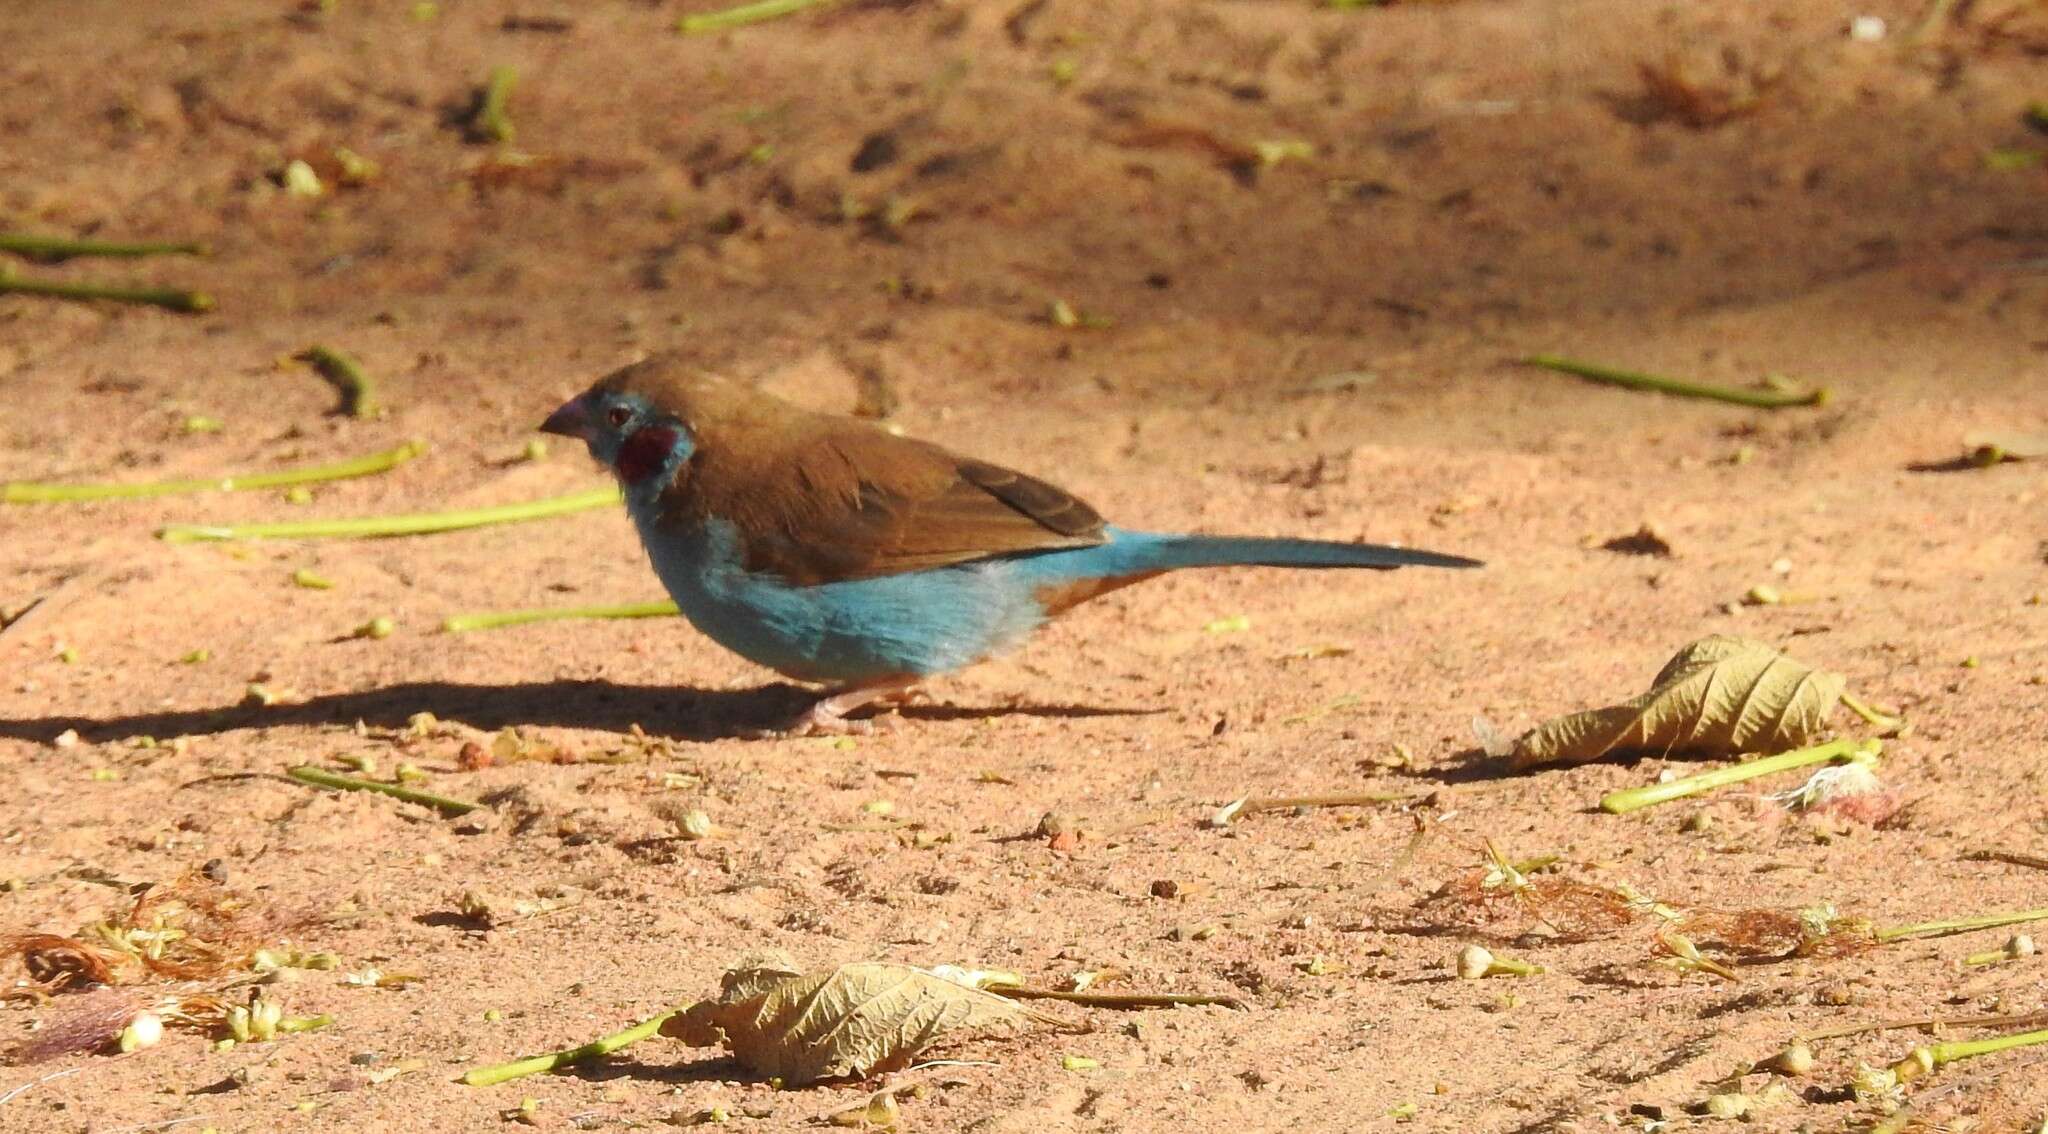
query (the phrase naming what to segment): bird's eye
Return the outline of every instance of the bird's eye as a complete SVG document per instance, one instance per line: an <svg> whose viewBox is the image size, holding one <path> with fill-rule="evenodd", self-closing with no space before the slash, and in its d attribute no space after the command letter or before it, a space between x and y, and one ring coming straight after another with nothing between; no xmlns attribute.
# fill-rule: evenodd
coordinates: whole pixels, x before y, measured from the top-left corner
<svg viewBox="0 0 2048 1134"><path fill-rule="evenodd" d="M607 412L607 419L614 428L620 428L626 425L631 417L631 411L623 406L614 406Z"/></svg>

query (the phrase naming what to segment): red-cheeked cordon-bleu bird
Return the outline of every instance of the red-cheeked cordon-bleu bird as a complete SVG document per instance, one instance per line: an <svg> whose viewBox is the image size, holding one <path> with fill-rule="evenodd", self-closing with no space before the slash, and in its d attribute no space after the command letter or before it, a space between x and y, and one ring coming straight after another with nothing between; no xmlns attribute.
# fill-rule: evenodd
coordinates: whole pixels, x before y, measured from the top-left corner
<svg viewBox="0 0 2048 1134"><path fill-rule="evenodd" d="M1475 567L1473 559L1394 547L1299 539L1148 533L1110 525L1088 504L1039 479L889 432L857 419L808 411L670 356L658 356L611 373L555 411L540 428L585 441L592 456L614 472L653 568L683 614L703 633L736 654L795 679L834 687L788 724L787 734L832 733L862 727L847 712L905 696L919 681L978 662L1020 643L1045 621L1088 599L1164 572L1189 567L1254 566L1313 568Z"/></svg>

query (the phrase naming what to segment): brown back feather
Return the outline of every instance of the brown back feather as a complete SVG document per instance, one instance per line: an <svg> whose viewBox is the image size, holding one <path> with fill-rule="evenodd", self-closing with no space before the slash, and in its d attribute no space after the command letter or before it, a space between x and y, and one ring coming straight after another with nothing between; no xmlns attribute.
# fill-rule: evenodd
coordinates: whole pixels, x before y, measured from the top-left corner
<svg viewBox="0 0 2048 1134"><path fill-rule="evenodd" d="M696 439L698 449L663 494L663 522L691 529L714 517L732 524L742 537L748 570L770 572L796 585L875 577L949 565L1009 553L1102 544L1103 520L1090 506L1044 481L981 461L959 457L931 443L894 436L866 422L805 410L723 378L701 373L674 356L658 356L603 378L600 388L638 393L660 410L682 421Z"/></svg>

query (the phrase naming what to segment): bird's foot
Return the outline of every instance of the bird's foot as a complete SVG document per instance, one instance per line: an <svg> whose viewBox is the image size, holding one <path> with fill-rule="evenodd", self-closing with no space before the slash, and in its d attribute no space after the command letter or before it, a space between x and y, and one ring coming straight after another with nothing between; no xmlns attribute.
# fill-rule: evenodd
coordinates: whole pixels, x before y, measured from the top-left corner
<svg viewBox="0 0 2048 1134"><path fill-rule="evenodd" d="M927 698L922 690L915 688L914 679L894 679L886 682L848 688L822 697L778 727L756 731L750 735L757 739L779 739L826 736L871 735L877 730L878 722L870 718L850 719L848 713L872 705L898 706Z"/></svg>
<svg viewBox="0 0 2048 1134"><path fill-rule="evenodd" d="M796 714L778 726L753 730L746 735L751 739L792 739L796 738L871 735L877 730L876 722L871 719L850 719L841 713L823 710L820 702Z"/></svg>
<svg viewBox="0 0 2048 1134"><path fill-rule="evenodd" d="M934 703L934 699L924 687L912 685L894 689L876 696L871 703L881 707L898 708L915 705L925 705Z"/></svg>

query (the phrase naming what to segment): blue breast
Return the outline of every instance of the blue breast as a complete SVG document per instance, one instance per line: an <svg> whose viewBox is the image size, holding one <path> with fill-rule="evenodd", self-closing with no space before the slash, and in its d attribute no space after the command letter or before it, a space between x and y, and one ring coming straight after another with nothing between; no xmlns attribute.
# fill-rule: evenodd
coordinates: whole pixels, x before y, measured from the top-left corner
<svg viewBox="0 0 2048 1134"><path fill-rule="evenodd" d="M1035 592L1045 573L1037 558L998 559L882 577L800 587L744 569L738 534L730 525L715 520L689 532L655 527L652 509L629 505L655 571L685 616L706 636L749 660L803 681L851 682L901 675L928 675L958 669L1018 644L1045 620Z"/></svg>

